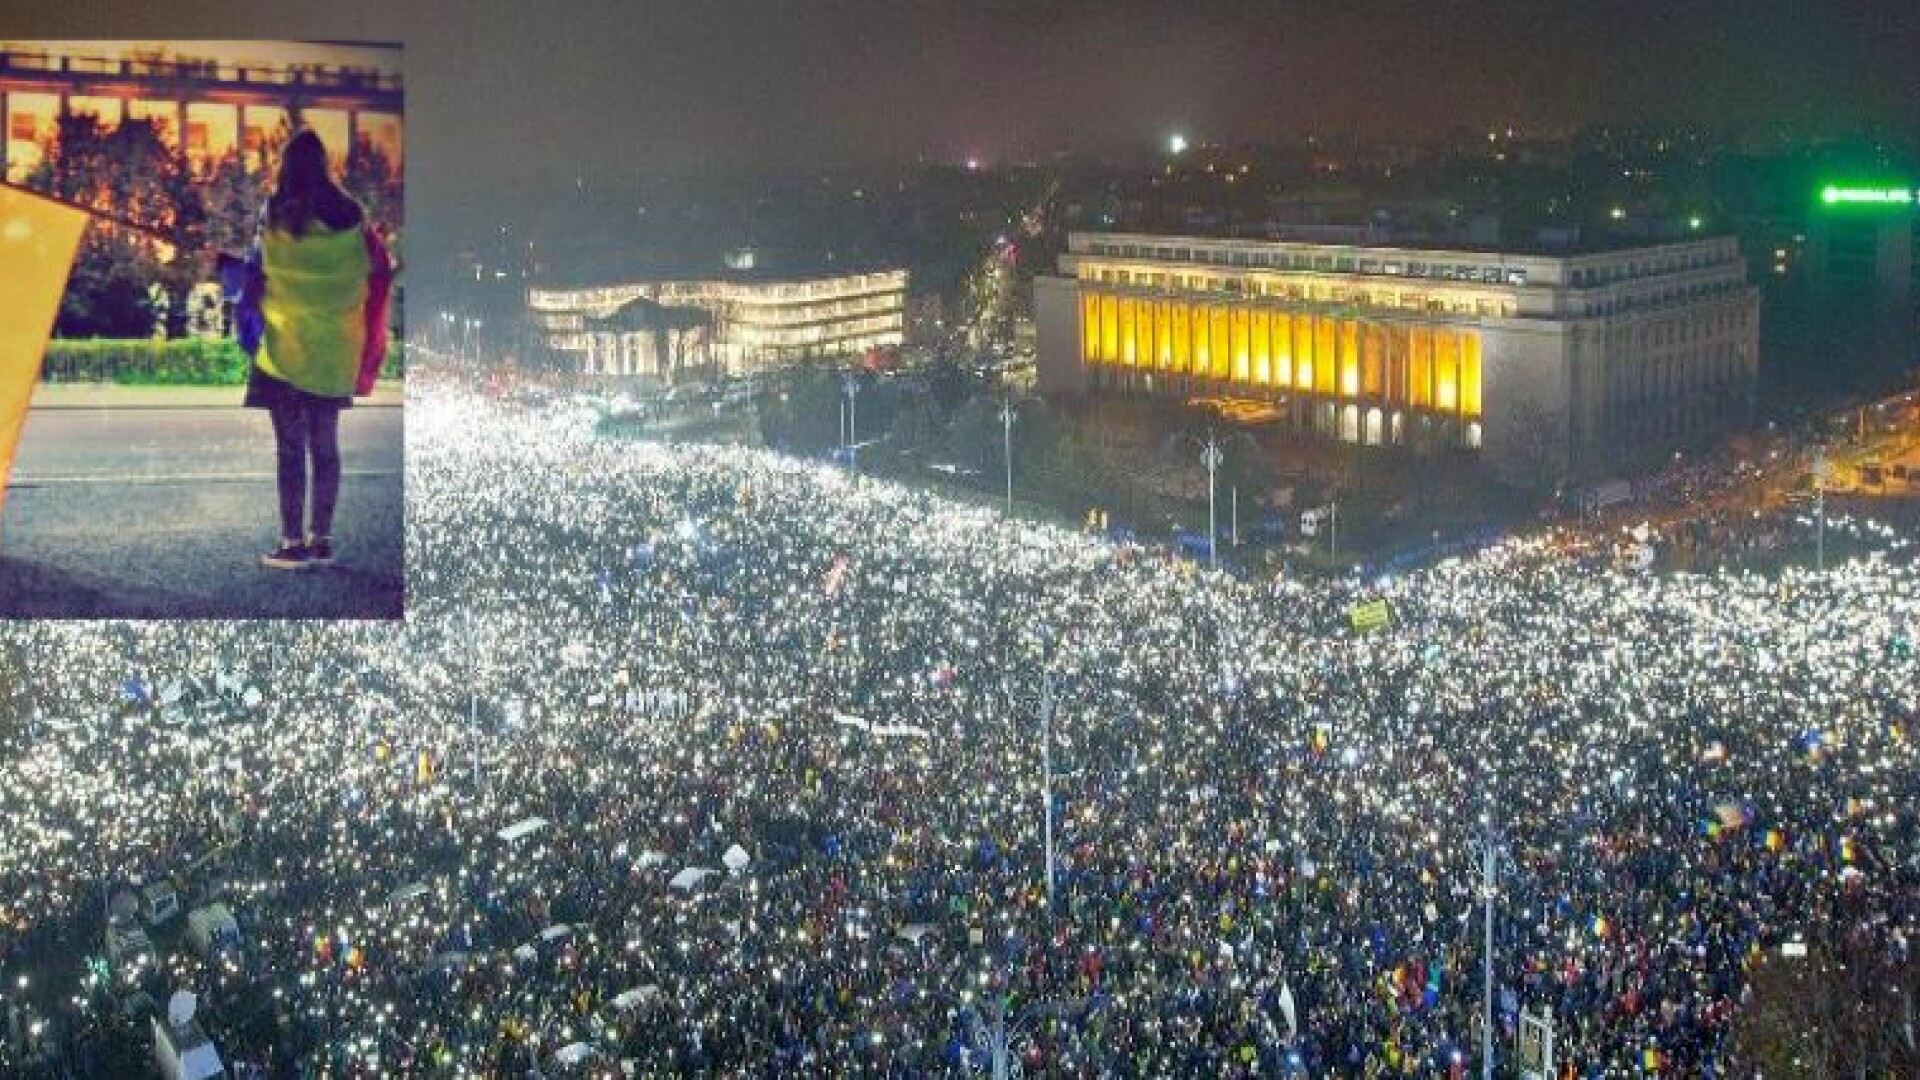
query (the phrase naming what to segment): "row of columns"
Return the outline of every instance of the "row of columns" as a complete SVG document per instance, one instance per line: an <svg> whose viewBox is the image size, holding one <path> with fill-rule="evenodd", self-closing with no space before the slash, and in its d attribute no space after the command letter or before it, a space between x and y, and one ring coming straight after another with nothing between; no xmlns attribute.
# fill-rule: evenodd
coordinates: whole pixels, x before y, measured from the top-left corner
<svg viewBox="0 0 1920 1080"><path fill-rule="evenodd" d="M1380 322L1242 305L1128 296L1089 291L1081 297L1081 359L1086 365L1131 368L1245 386L1290 389L1342 400L1370 399L1443 413L1477 417L1482 409L1482 351L1479 331L1448 324Z"/></svg>

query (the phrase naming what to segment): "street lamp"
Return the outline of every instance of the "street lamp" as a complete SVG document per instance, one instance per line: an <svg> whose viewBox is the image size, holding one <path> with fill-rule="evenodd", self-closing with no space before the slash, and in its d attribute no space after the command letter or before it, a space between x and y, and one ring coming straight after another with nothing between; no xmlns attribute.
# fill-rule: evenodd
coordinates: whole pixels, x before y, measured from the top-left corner
<svg viewBox="0 0 1920 1080"><path fill-rule="evenodd" d="M856 430L857 407L856 402L859 386L857 378L854 374L849 373L843 378L842 391L846 400L847 412L847 448L849 473L857 475L857 452L858 446Z"/></svg>
<svg viewBox="0 0 1920 1080"><path fill-rule="evenodd" d="M1055 907L1055 859L1054 854L1051 746L1051 725L1055 707L1052 676L1050 672L1043 677L1041 704L1044 815L1043 820L1043 837L1048 919L1052 918Z"/></svg>
<svg viewBox="0 0 1920 1080"><path fill-rule="evenodd" d="M470 674L469 686L470 696L469 723L472 753L472 776L474 795L478 799L482 788L480 757L480 732L477 719L477 691L479 676L478 636L474 631L474 615L470 609L467 613L467 620Z"/></svg>
<svg viewBox="0 0 1920 1080"><path fill-rule="evenodd" d="M1005 491L1006 513L1010 518L1013 513L1011 440L1011 431L1014 415L1010 396L1004 401L1001 413L1003 424L1003 452L1005 471Z"/></svg>
<svg viewBox="0 0 1920 1080"><path fill-rule="evenodd" d="M1824 534L1826 522L1824 504L1825 487L1829 464L1825 446L1816 449L1812 470L1815 490L1814 504L1816 521L1816 569L1824 572Z"/></svg>
<svg viewBox="0 0 1920 1080"><path fill-rule="evenodd" d="M1217 568L1216 486L1217 470L1223 460L1223 453L1214 434L1209 432L1206 442L1202 445L1201 462L1208 472L1208 547L1209 569Z"/></svg>
<svg viewBox="0 0 1920 1080"><path fill-rule="evenodd" d="M1482 1072L1484 1080L1491 1080L1494 1076L1493 1031L1494 1009L1493 1001L1494 907L1501 864L1514 865L1504 839L1494 824L1491 808L1481 814L1481 835L1476 844L1481 863L1483 904L1483 933Z"/></svg>

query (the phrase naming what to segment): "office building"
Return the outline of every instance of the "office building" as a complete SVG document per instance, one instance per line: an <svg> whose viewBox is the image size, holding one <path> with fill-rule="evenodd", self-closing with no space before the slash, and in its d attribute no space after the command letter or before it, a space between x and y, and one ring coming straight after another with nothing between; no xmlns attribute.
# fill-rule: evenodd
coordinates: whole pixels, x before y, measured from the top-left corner
<svg viewBox="0 0 1920 1080"><path fill-rule="evenodd" d="M719 374L743 374L783 364L865 354L875 349L900 346L904 337L907 275L903 270L821 276L761 276L744 269L702 278L649 280L581 288L535 288L528 291L528 307L547 347L573 358L579 373L592 375L647 376L670 380L683 371L701 370Z"/></svg>
<svg viewBox="0 0 1920 1080"><path fill-rule="evenodd" d="M1686 443L1747 418L1758 359L1758 299L1735 239L1713 238L1624 250L1547 254L1130 234L1073 233L1056 275L1036 279L1040 389L1057 395L1097 391L1256 399L1273 402L1283 422L1347 443L1455 448L1480 454L1502 474L1588 472Z"/></svg>

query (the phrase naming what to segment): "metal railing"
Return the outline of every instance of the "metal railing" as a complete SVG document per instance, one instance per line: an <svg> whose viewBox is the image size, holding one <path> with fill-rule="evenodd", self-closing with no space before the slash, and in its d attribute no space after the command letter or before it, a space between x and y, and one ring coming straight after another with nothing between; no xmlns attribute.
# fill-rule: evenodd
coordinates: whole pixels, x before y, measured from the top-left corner
<svg viewBox="0 0 1920 1080"><path fill-rule="evenodd" d="M215 60L93 57L48 53L0 51L0 77L10 73L38 75L56 74L98 77L118 77L285 88L303 88L398 93L404 88L401 75L347 67L234 64Z"/></svg>

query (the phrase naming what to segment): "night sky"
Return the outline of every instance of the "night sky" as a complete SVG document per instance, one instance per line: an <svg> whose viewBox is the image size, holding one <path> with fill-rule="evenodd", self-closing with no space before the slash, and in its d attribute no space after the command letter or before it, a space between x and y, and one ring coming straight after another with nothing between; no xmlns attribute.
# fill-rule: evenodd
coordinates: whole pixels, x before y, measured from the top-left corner
<svg viewBox="0 0 1920 1080"><path fill-rule="evenodd" d="M1104 155L1149 147L1178 129L1197 141L1265 140L1315 131L1406 141L1495 124L1566 127L1592 121L1792 122L1802 128L1861 123L1891 132L1920 131L1920 5L1908 0L1742 0L1738 2L1438 0L1244 3L855 0L509 0L313 0L307 4L229 0L153 5L146 0L41 0L41 11L0 16L0 37L235 37L400 40L407 44L409 200L493 201L576 175L611 182L629 176L979 158L988 162L1044 158L1062 149Z"/></svg>

